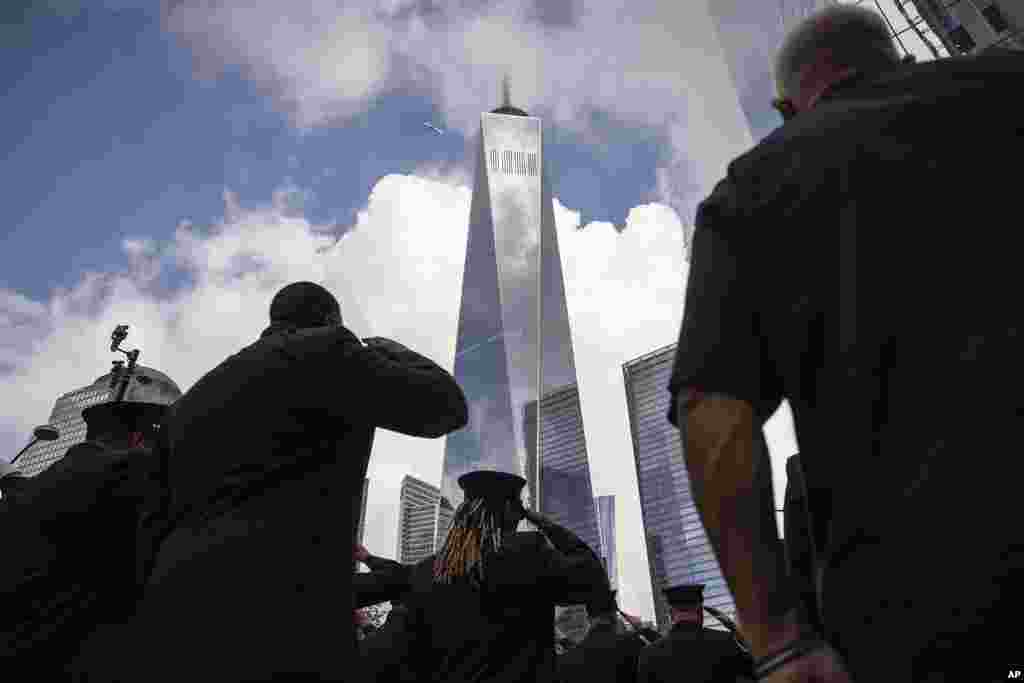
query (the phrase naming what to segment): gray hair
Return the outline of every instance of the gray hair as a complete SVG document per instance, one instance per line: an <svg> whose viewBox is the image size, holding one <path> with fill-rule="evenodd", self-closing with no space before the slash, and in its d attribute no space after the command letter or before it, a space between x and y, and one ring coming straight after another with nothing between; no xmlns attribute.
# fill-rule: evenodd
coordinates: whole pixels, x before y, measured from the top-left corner
<svg viewBox="0 0 1024 683"><path fill-rule="evenodd" d="M829 50L834 61L841 66L865 69L878 68L900 62L900 54L892 38L887 22L878 12L864 7L844 4L833 4L808 16L789 32L777 54L774 67L776 86L781 97L791 98L799 94L801 70L816 60L825 49Z"/></svg>

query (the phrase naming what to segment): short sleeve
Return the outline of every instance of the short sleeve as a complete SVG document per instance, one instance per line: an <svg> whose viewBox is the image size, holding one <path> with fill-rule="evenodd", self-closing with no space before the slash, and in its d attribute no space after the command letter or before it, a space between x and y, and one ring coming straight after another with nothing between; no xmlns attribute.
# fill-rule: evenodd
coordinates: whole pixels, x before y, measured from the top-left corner
<svg viewBox="0 0 1024 683"><path fill-rule="evenodd" d="M681 391L688 389L707 394L721 394L751 403L762 420L771 415L782 401L781 385L766 353L759 320L756 274L749 268L742 267L739 250L742 235L729 235L699 220L693 243L683 319L669 389L671 397L668 420L677 427L676 402Z"/></svg>

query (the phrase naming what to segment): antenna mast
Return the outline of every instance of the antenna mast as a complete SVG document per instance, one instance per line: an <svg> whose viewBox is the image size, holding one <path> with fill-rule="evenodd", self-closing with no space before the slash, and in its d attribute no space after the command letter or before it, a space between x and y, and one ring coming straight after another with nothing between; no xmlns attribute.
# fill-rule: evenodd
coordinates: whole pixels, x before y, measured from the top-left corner
<svg viewBox="0 0 1024 683"><path fill-rule="evenodd" d="M510 79L507 73L505 74L502 81L502 108L511 108L510 89Z"/></svg>

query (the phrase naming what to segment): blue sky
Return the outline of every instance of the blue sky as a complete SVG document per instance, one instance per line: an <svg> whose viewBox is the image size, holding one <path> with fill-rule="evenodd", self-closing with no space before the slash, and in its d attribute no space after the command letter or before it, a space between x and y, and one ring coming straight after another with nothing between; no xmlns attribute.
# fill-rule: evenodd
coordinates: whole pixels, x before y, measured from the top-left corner
<svg viewBox="0 0 1024 683"><path fill-rule="evenodd" d="M718 35L732 28L771 44L774 33L737 21L735 4L670 3L653 0L572 1L553 14L544 0L478 0L442 6L425 0L390 0L372 3L301 0L280 4L177 0L160 8L126 0L100 0L89 5L52 1L58 11L30 10L20 28L4 27L7 50L0 71L5 93L0 165L7 188L0 254L0 453L16 453L33 425L45 421L57 395L93 381L109 368L108 339L115 324L131 323L129 343L186 390L200 375L259 335L271 294L286 281L321 280L339 296L347 320L358 334L390 336L452 367L474 156L468 153L481 113L497 106L502 75L511 75L513 102L545 120L545 164L550 174L595 495L616 495L621 605L641 617L654 615L622 383L622 363L677 339L687 270L686 239L696 205L724 173L727 163L778 123L763 103L767 64L730 48ZM379 432L371 462L367 544L373 552L393 556L400 480L406 473L438 484L443 441L426 442ZM783 459L796 449L785 415L770 430L778 493L784 485ZM426 120L447 131L439 136L422 125Z"/></svg>
<svg viewBox="0 0 1024 683"><path fill-rule="evenodd" d="M345 124L298 131L260 90L232 68L212 79L195 78L192 53L162 27L157 10L96 9L69 16L41 11L33 13L21 40L7 51L0 72L5 88L5 125L0 132L3 175L16 190L9 193L0 261L0 286L43 300L54 287L72 287L82 271L123 269L120 242L128 236L167 239L182 219L204 225L223 214L222 189L234 190L242 203L264 200L287 182L309 190L303 208L315 221L334 223L342 229L351 224L375 182L386 173L408 173L425 163L456 165L464 162L466 138L456 132L440 136L423 127L423 121L444 122L435 102L423 95L387 94ZM656 167L667 141L654 127L626 126L604 112L591 112L588 135L548 125L547 155L561 172L553 176L554 193L569 205L583 209L585 218L622 224L630 207L649 200Z"/></svg>

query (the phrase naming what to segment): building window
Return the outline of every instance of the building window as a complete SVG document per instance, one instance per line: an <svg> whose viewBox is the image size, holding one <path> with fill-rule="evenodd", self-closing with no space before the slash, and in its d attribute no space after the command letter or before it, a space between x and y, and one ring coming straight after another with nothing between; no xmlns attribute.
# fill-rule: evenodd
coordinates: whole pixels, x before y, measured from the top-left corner
<svg viewBox="0 0 1024 683"><path fill-rule="evenodd" d="M488 164L491 172L500 172L511 175L528 176L537 176L539 169L538 155L534 153L511 151L490 150L488 154Z"/></svg>

